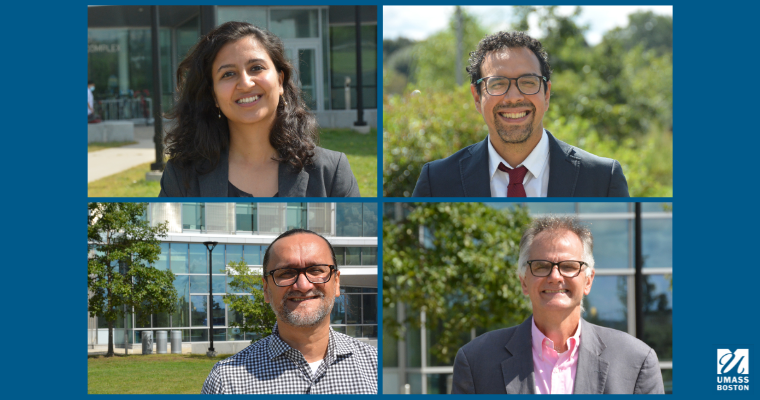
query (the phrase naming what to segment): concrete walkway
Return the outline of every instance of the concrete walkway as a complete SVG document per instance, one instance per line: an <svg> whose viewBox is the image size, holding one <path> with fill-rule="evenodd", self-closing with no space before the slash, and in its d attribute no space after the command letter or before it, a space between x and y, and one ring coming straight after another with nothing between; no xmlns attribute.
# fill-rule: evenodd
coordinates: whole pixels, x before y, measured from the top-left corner
<svg viewBox="0 0 760 400"><path fill-rule="evenodd" d="M150 162L155 162L155 145L153 141L154 130L154 126L135 126L135 140L139 143L121 147L101 150L88 153L88 183L115 174L122 172L138 165Z"/></svg>

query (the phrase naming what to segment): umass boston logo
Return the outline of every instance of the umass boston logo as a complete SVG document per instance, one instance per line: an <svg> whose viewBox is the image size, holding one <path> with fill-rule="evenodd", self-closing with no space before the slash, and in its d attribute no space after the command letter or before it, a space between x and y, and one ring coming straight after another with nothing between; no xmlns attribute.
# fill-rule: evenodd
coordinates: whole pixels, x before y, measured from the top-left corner
<svg viewBox="0 0 760 400"><path fill-rule="evenodd" d="M717 354L717 390L722 391L749 391L749 349L737 349L733 352L728 349L718 349Z"/></svg>

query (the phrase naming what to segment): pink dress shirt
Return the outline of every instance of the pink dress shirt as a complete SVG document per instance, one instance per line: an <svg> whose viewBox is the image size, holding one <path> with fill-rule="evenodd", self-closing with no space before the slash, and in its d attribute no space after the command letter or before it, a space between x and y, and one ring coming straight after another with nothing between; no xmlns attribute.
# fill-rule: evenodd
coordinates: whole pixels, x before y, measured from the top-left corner
<svg viewBox="0 0 760 400"><path fill-rule="evenodd" d="M533 319L532 326L532 351L535 380L535 394L572 394L576 375L578 359L578 350L580 342L580 322L574 335L567 340L568 350L563 353L559 354L554 350L554 343L539 330Z"/></svg>

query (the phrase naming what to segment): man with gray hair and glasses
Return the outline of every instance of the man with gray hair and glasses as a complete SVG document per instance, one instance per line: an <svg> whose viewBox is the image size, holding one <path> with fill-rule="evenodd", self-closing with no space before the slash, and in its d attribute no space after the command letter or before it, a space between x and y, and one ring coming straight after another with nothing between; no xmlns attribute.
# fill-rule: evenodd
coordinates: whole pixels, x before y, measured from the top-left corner
<svg viewBox="0 0 760 400"><path fill-rule="evenodd" d="M525 394L571 394L614 394L665 393L656 352L641 341L623 332L594 325L581 318L583 296L589 294L594 280L593 238L591 232L574 217L549 216L535 219L521 237L518 270L523 293L530 298L534 314L519 326L490 332L478 337L459 350L455 360L452 393Z"/></svg>
<svg viewBox="0 0 760 400"><path fill-rule="evenodd" d="M489 130L485 140L467 147L446 158L425 164L411 197L629 197L627 182L618 161L597 156L558 140L543 127L543 118L549 107L551 92L551 70L546 52L539 41L522 32L498 32L482 39L476 50L470 53L468 71L471 81L471 91L477 111L481 114Z"/></svg>
<svg viewBox="0 0 760 400"><path fill-rule="evenodd" d="M217 363L213 368L203 386L202 393L239 394L377 394L377 349L331 329L330 314L336 297L340 296L340 276L334 251L329 241L317 233L303 229L292 229L277 237L266 250L263 261L263 275L262 282L265 301L271 305L277 320L271 335L253 344L231 357Z"/></svg>

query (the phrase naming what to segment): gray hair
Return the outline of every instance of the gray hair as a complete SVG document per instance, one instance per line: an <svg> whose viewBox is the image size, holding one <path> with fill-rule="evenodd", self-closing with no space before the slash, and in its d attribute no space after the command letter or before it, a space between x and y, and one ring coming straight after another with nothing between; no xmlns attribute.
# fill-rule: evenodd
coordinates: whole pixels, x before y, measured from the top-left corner
<svg viewBox="0 0 760 400"><path fill-rule="evenodd" d="M580 240L583 246L583 260L577 260L586 262L588 267L584 270L587 278L594 269L593 246L593 237L591 231L574 216L563 216L549 215L544 217L540 217L533 220L521 238L518 262L518 273L521 278L524 278L528 267L527 263L531 247L536 236L540 233L546 231L569 231L575 234Z"/></svg>

